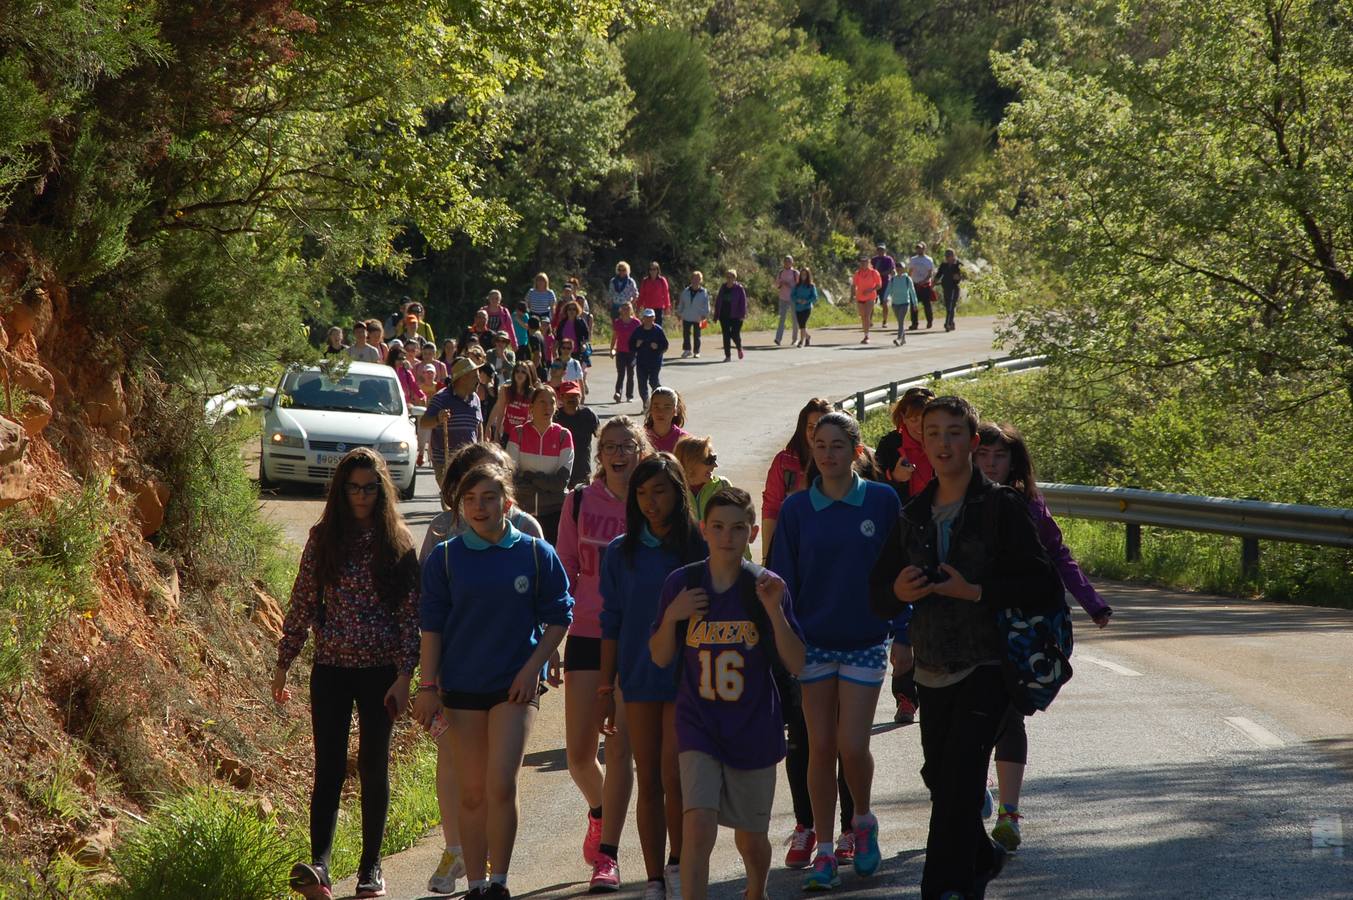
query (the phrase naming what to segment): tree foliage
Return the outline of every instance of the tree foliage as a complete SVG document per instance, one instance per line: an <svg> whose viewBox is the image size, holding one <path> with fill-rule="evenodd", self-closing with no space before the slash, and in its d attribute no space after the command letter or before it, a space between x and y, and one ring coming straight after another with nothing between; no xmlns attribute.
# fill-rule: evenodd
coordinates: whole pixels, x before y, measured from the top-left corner
<svg viewBox="0 0 1353 900"><path fill-rule="evenodd" d="M994 57L997 74L1019 97L1002 126L1006 218L993 217L991 233L1024 262L1024 275L1049 287L1041 298L1016 312L1009 333L1022 347L1054 350L1098 369L1135 365L1169 374L1184 369L1215 380L1299 379L1316 392L1353 387L1353 15L1349 5L1312 0L1151 1L1096 4L1063 21L1054 41Z"/></svg>

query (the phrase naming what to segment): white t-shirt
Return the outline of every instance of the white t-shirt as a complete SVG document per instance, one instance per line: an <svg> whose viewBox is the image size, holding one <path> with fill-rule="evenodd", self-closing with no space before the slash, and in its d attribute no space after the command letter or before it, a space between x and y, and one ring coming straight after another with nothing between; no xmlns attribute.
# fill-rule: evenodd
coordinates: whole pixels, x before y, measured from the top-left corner
<svg viewBox="0 0 1353 900"><path fill-rule="evenodd" d="M354 345L348 348L348 354L353 361L364 362L377 363L381 362L379 350L374 346L368 344L360 346Z"/></svg>
<svg viewBox="0 0 1353 900"><path fill-rule="evenodd" d="M908 273L915 283L927 282L931 280L936 267L933 259L923 254L910 257L907 262Z"/></svg>

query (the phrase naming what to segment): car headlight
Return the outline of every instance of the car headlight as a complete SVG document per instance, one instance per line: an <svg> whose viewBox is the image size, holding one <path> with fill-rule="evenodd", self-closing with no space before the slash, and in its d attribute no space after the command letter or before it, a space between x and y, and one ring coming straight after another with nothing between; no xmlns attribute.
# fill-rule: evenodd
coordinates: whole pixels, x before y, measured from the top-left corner
<svg viewBox="0 0 1353 900"><path fill-rule="evenodd" d="M385 454L407 454L409 450L409 443L405 441L399 441L395 442L390 442L378 443L377 448L378 452Z"/></svg>
<svg viewBox="0 0 1353 900"><path fill-rule="evenodd" d="M304 449L304 439L298 435L287 434L282 432L274 432L270 435L269 442L273 447L287 447L300 449Z"/></svg>

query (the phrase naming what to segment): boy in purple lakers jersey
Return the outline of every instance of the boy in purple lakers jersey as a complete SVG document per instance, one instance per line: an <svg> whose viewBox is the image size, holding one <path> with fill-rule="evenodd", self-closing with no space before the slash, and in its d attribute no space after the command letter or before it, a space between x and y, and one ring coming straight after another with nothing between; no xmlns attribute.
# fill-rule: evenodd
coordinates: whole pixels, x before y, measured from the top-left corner
<svg viewBox="0 0 1353 900"><path fill-rule="evenodd" d="M778 766L786 751L780 698L773 674L779 666L796 675L804 664L804 643L783 581L775 574L744 561L744 553L756 534L754 506L747 492L726 486L709 498L701 528L710 552L709 559L674 571L664 583L649 651L655 664L663 666L678 658L678 685L675 712L684 811L681 880L685 900L703 900L707 893L709 860L720 825L735 828L735 840L747 872L746 897L764 898L771 852L767 834Z"/></svg>

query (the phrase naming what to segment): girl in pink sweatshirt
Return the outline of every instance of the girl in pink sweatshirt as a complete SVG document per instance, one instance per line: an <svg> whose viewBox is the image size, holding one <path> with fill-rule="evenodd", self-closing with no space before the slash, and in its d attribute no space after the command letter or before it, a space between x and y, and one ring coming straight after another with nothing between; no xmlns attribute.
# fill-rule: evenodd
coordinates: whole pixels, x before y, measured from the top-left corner
<svg viewBox="0 0 1353 900"><path fill-rule="evenodd" d="M599 690L611 690L614 686L600 684L601 612L603 602L600 590L601 557L610 541L624 532L626 519L625 501L629 478L639 461L653 453L642 425L624 415L609 419L597 438L597 473L591 484L573 491L565 500L559 524L557 549L576 601L564 653L566 749L570 773L589 807L582 857L593 868L589 890L610 892L619 888L618 846L633 785L632 760L622 698L617 696L616 732L607 736L605 774L596 759L601 735L594 711Z"/></svg>

